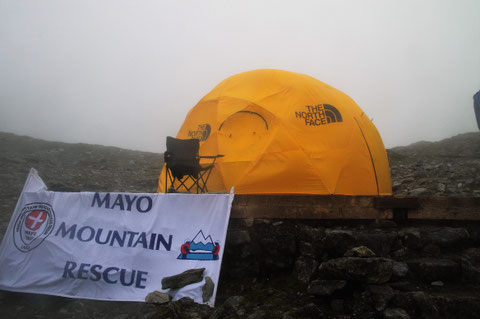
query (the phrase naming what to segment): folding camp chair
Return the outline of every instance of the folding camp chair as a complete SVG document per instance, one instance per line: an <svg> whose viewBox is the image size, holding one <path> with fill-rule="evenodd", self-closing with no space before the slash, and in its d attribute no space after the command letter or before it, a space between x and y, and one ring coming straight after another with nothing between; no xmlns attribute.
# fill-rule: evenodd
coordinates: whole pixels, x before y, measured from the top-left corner
<svg viewBox="0 0 480 319"><path fill-rule="evenodd" d="M165 190L168 192L184 191L189 192L196 186L196 193L204 193L208 192L207 185L208 180L217 158L225 156L224 155L206 156L199 156L199 139L178 139L168 136L166 143L167 150L164 154L164 159L166 166ZM200 165L200 158L212 160L207 166ZM168 182L170 182L170 187L167 186Z"/></svg>

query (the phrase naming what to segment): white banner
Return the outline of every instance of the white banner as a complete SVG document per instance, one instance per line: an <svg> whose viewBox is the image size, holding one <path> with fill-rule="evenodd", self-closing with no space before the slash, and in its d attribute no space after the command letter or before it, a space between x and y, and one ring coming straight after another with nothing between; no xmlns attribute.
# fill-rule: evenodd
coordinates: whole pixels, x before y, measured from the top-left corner
<svg viewBox="0 0 480 319"><path fill-rule="evenodd" d="M68 193L47 191L45 184L32 168L18 202L0 248L0 289L13 291L102 300L131 301L144 301L147 294L156 290L168 293L176 300L186 296L202 304L202 290L206 276L210 277L215 285L213 296L208 302L210 306L214 305L227 229L233 197L233 191L229 194L153 194L121 193ZM175 275L187 270L205 268L203 281L174 290L162 290L161 280L165 277Z"/></svg>

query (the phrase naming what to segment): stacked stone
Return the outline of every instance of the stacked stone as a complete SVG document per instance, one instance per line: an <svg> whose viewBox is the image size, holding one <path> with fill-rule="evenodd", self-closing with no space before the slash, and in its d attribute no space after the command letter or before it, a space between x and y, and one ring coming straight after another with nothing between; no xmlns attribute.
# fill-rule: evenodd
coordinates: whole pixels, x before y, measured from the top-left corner
<svg viewBox="0 0 480 319"><path fill-rule="evenodd" d="M251 277L256 281L277 276L283 278L294 277L299 284L293 290L301 304L283 312L283 316L296 318L299 310L302 314L308 304L309 313L317 309L316 315L329 316L350 316L366 318L453 317L474 318L480 310L480 296L478 289L480 282L480 255L478 226L470 225L468 230L463 227L441 227L437 226L401 227L389 222L387 228L378 228L365 226L321 227L298 222L256 220L236 223L229 232L223 268L223 280ZM254 292L245 289L247 295Z"/></svg>

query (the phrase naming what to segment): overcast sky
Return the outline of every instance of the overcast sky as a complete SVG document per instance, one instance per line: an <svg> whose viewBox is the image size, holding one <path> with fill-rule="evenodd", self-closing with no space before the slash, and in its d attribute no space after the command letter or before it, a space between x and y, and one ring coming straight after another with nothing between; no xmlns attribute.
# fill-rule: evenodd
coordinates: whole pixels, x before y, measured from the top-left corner
<svg viewBox="0 0 480 319"><path fill-rule="evenodd" d="M258 1L98 1L76 0L10 1L0 0L0 130L55 141L92 143L157 152L164 151L166 135L175 136L189 110L218 83L229 76L244 71L263 68L283 69L310 75L341 90L353 98L374 122L388 148L423 140L434 141L464 132L477 131L472 104L472 95L480 89L480 0L385 1Z"/></svg>

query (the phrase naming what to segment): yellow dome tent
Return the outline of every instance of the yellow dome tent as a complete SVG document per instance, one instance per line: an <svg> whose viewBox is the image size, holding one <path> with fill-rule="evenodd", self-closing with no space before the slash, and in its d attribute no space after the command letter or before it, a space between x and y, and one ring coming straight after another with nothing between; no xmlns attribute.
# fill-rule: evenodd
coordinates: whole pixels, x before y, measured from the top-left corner
<svg viewBox="0 0 480 319"><path fill-rule="evenodd" d="M198 138L200 142L200 155L225 154L216 163L208 182L209 191L229 190L234 185L236 194L333 194L356 195L392 195L388 158L381 138L374 125L352 99L340 91L310 76L286 71L266 69L241 73L230 77L220 83L191 109L177 135L181 139ZM165 192L165 168L159 179L158 192Z"/></svg>

